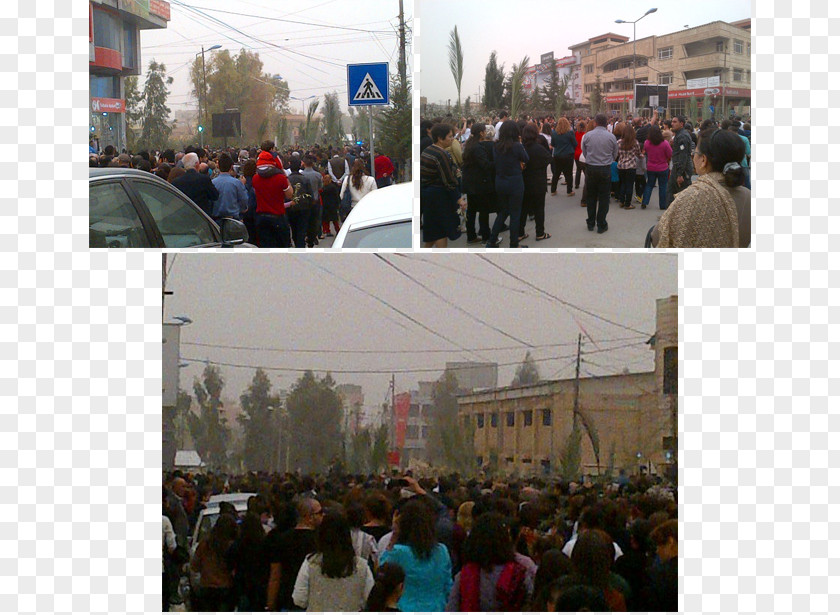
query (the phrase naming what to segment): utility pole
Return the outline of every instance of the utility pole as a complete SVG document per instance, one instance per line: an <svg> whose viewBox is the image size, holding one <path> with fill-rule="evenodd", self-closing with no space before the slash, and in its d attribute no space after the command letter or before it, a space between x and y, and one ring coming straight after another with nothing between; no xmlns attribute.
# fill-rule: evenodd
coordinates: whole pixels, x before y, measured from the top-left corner
<svg viewBox="0 0 840 615"><path fill-rule="evenodd" d="M406 66L406 59L405 54L406 46L405 27L403 5L403 0L399 0L399 18L400 24L399 28L400 46L399 63L398 68L400 79L400 86L405 89L407 87Z"/></svg>
<svg viewBox="0 0 840 615"><path fill-rule="evenodd" d="M573 424L573 429L577 427L578 424L579 408L580 372L581 350L581 342L582 336L579 332L577 351L576 370L574 390Z"/></svg>
<svg viewBox="0 0 840 615"><path fill-rule="evenodd" d="M164 310L164 306L166 293L167 269L167 253L164 252L162 255L162 322L163 320L165 311Z"/></svg>

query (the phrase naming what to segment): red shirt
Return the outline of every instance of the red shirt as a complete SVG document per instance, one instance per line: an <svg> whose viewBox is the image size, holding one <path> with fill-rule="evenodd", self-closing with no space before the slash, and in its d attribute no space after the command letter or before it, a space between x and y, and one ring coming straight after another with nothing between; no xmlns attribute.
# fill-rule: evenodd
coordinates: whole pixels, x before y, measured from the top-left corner
<svg viewBox="0 0 840 615"><path fill-rule="evenodd" d="M390 159L384 155L375 156L374 162L375 174L375 178L378 179L391 176L394 171L394 167Z"/></svg>
<svg viewBox="0 0 840 615"><path fill-rule="evenodd" d="M575 132L576 141L577 143L576 148L574 154L574 159L577 160L579 159L582 152L581 145L582 139L585 133L586 132Z"/></svg>
<svg viewBox="0 0 840 615"><path fill-rule="evenodd" d="M285 174L281 172L269 178L264 178L257 174L253 176L252 183L256 197L257 205L256 212L278 215L285 215L284 192L290 185L289 181Z"/></svg>

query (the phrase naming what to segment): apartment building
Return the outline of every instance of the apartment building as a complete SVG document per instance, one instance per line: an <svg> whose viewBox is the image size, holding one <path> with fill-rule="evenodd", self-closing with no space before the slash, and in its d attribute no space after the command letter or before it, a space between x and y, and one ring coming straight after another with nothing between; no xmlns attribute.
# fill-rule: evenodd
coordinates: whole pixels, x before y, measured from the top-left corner
<svg viewBox="0 0 840 615"><path fill-rule="evenodd" d="M650 36L635 40L635 82L669 85L667 115L685 114L693 120L700 116L704 105L713 106L715 116L729 115L739 110L748 114L751 102L751 21L747 19L731 23L717 21L658 36ZM587 105L599 79L608 113L620 113L632 106L634 42L628 37L614 33L607 33L568 47L579 58L583 89L582 104Z"/></svg>
<svg viewBox="0 0 840 615"><path fill-rule="evenodd" d="M637 473L642 468L664 474L674 465L677 444L676 440L678 343L678 298L672 296L656 301L657 326L655 334L649 341L654 357L655 369L648 372L581 378L579 382L579 408L587 423L597 435L598 451L584 432L581 442L581 465L583 473L600 474L609 466ZM576 384L573 378L520 387L505 387L459 396L459 417L465 426L472 424L477 465L495 465L503 472L525 475L551 475L558 471L560 458L567 445L572 428Z"/></svg>

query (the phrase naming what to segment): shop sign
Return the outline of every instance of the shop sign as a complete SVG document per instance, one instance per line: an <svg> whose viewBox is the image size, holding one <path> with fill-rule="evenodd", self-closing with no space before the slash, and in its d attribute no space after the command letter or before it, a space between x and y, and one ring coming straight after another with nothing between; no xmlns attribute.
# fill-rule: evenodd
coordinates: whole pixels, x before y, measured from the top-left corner
<svg viewBox="0 0 840 615"><path fill-rule="evenodd" d="M171 17L170 12L170 3L162 0L151 0L150 5L149 12L154 15L161 17L167 21L169 21Z"/></svg>
<svg viewBox="0 0 840 615"><path fill-rule="evenodd" d="M94 113L125 113L125 99L119 99L92 97L91 100L91 111Z"/></svg>

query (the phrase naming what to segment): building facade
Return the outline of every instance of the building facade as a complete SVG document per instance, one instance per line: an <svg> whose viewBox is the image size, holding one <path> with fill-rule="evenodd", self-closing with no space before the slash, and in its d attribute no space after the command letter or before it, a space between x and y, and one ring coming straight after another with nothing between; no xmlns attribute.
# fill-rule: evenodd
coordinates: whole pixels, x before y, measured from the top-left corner
<svg viewBox="0 0 840 615"><path fill-rule="evenodd" d="M578 396L580 413L595 436L598 451L584 428L581 443L581 471L587 474L601 474L609 467L637 472L643 467L650 471L665 474L676 460L677 373L678 361L677 296L657 300L657 331L650 341L656 367L653 372L633 373L580 379ZM477 465L495 467L503 472L524 475L548 475L556 473L573 427L576 382L573 378L520 387L506 387L459 396L459 417L464 427L473 429Z"/></svg>
<svg viewBox="0 0 840 615"><path fill-rule="evenodd" d="M126 131L124 78L128 76L141 75L142 69L140 30L166 28L170 17L170 3L162 0L89 0L89 68L90 90L90 137L101 150L111 144L119 151L126 146Z"/></svg>
<svg viewBox="0 0 840 615"><path fill-rule="evenodd" d="M683 113L693 120L702 115L703 105L713 107L716 116L729 115L738 110L749 114L751 98L751 20L730 23L717 21L659 36L651 36L635 40L635 83L669 85L667 112L669 116ZM634 43L628 37L612 33L607 33L568 47L580 60L583 90L581 102L587 106L598 81L609 113L618 113L629 109L632 104Z"/></svg>

